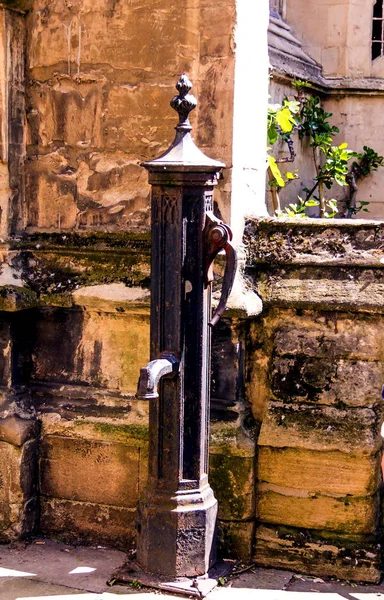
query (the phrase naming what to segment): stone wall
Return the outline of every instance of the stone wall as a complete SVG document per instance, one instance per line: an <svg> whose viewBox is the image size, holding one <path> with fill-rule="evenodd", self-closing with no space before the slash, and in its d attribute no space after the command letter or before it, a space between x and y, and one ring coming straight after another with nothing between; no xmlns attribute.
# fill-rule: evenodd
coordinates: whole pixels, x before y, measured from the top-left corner
<svg viewBox="0 0 384 600"><path fill-rule="evenodd" d="M350 224L339 220L330 224L322 220L295 221L268 220L248 223L245 238L248 249L248 275L264 302L264 310L260 318L249 324L247 363L247 396L260 429L257 444L257 526L254 551L254 559L259 565L287 568L315 574L373 581L380 579L381 554L380 547L382 500L380 464L382 448L381 427L383 420L381 391L384 377L383 318L383 299L384 287L381 246L384 228L374 222Z"/></svg>
<svg viewBox="0 0 384 600"><path fill-rule="evenodd" d="M168 106L178 77L184 70L190 75L199 104L192 117L197 143L206 153L229 163L216 195L217 211L229 221L233 140L235 1L210 2L187 0L173 7L163 2L111 2L18 0L0 3L0 18L1 185L0 308L0 486L5 518L0 525L0 539L6 541L38 532L79 540L131 547L136 535L134 524L137 501L146 478L148 405L134 399L139 370L148 360L149 281L149 185L140 161L159 155L173 140L176 116ZM213 382L212 472L222 505L220 517L227 550L244 557L250 557L254 522L254 446L251 424L243 426L248 414L239 375L241 329L223 321L217 333ZM239 148L236 168L243 176L245 162L250 180L254 181L254 161ZM250 32L246 3L238 2L249 37L254 44L254 26ZM245 66L236 81L248 82ZM266 70L266 46L261 66ZM247 46L242 35L243 54ZM238 113L245 114L238 101ZM254 186L246 184L252 196Z"/></svg>
<svg viewBox="0 0 384 600"><path fill-rule="evenodd" d="M194 92L199 99L199 105L192 118L197 127L197 141L200 147L230 165L231 157L234 53L231 34L235 21L234 0L222 0L216 3L185 0L174 6L161 0L156 2L92 1L36 0L26 20L28 34L27 57L28 120L27 177L28 212L25 224L27 231L78 230L140 231L148 229L149 191L146 174L139 162L157 156L168 147L173 137L176 116L169 107L170 98L175 94L174 85L180 73L187 72L194 84ZM217 194L221 212L229 214L228 181Z"/></svg>

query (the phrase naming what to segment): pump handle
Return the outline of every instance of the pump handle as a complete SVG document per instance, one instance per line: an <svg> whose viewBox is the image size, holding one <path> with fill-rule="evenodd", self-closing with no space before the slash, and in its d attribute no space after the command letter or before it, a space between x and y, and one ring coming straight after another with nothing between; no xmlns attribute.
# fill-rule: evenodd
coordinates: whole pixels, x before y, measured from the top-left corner
<svg viewBox="0 0 384 600"><path fill-rule="evenodd" d="M224 250L226 255L226 266L223 279L223 283L220 300L216 310L208 324L211 328L218 322L224 311L232 288L236 272L237 264L237 258L235 249L231 242L233 235L229 226L219 219L210 210L206 214L206 219L204 231L205 251L205 284L207 285L213 281L213 264L216 257L221 250Z"/></svg>

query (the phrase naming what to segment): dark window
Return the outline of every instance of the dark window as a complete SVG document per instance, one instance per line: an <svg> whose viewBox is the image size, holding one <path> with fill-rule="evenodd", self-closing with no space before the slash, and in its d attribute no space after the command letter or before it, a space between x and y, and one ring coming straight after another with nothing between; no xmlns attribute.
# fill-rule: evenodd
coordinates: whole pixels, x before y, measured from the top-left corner
<svg viewBox="0 0 384 600"><path fill-rule="evenodd" d="M377 0L373 8L373 14L372 37L372 60L384 55L384 29L383 6L383 0Z"/></svg>

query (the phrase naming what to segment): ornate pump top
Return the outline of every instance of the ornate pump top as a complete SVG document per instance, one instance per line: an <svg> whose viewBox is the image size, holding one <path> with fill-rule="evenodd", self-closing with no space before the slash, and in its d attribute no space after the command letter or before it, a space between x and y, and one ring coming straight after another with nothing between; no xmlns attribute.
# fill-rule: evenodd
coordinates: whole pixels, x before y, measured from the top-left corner
<svg viewBox="0 0 384 600"><path fill-rule="evenodd" d="M182 129L188 131L192 129L189 119L189 115L192 110L196 108L197 104L197 100L193 95L189 93L192 87L192 84L187 75L183 73L175 86L179 93L178 95L174 96L170 103L171 107L179 114L179 122L176 129Z"/></svg>
<svg viewBox="0 0 384 600"><path fill-rule="evenodd" d="M189 119L190 112L197 106L197 102L194 96L189 93L192 87L192 84L187 75L183 74L179 79L176 85L179 94L173 97L170 103L172 108L179 114L179 124L175 127L176 135L174 141L165 153L153 160L141 164L150 171L184 171L188 170L193 171L206 171L211 173L218 172L225 166L223 163L211 159L201 152L194 142L190 134L192 128Z"/></svg>

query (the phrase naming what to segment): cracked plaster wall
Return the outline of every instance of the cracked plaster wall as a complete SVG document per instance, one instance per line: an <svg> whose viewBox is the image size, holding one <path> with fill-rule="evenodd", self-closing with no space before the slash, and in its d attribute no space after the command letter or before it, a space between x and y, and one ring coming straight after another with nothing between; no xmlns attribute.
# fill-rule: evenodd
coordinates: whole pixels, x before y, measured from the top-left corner
<svg viewBox="0 0 384 600"><path fill-rule="evenodd" d="M176 114L169 108L169 100L175 92L174 85L180 73L187 72L192 80L199 105L192 118L197 143L205 152L231 165L231 123L233 84L233 47L231 34L235 20L234 1L183 0L175 6L163 1L81 0L37 0L27 17L27 114L28 128L26 178L28 209L25 224L28 232L77 229L142 231L148 228L149 189L146 172L139 166L142 161L157 156L168 147L173 138ZM217 195L221 213L228 214L228 174Z"/></svg>

